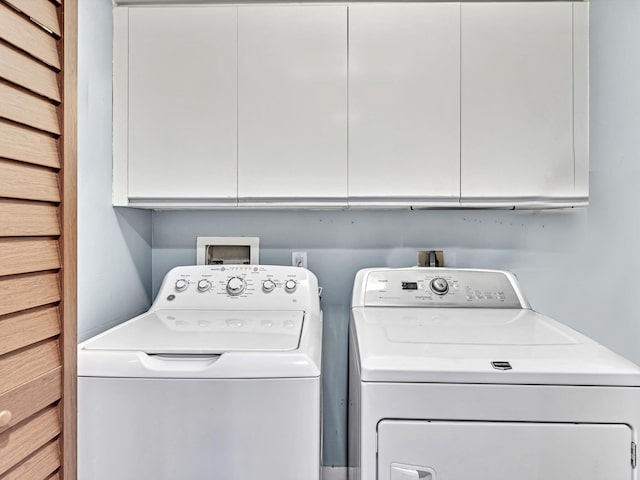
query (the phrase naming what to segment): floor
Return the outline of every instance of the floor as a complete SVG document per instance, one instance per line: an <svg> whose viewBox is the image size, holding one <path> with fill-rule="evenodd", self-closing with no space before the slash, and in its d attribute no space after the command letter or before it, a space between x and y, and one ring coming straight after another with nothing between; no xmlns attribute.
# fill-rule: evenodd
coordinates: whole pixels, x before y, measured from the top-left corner
<svg viewBox="0 0 640 480"><path fill-rule="evenodd" d="M323 480L347 480L348 476L348 471L347 467L322 467L321 478Z"/></svg>

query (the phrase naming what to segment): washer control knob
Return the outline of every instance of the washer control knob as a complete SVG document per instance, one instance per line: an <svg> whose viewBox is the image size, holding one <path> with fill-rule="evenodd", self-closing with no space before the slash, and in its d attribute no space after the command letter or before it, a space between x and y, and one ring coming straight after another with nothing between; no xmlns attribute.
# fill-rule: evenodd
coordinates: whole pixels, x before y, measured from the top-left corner
<svg viewBox="0 0 640 480"><path fill-rule="evenodd" d="M188 281L184 279L178 279L175 283L175 290L179 292L185 291L188 287Z"/></svg>
<svg viewBox="0 0 640 480"><path fill-rule="evenodd" d="M242 278L238 277L233 277L228 280L227 284L226 289L229 295L235 296L239 295L243 293L246 287L246 283Z"/></svg>
<svg viewBox="0 0 640 480"><path fill-rule="evenodd" d="M200 292L205 292L211 289L212 285L210 281L205 279L202 279L198 282L197 287Z"/></svg>
<svg viewBox="0 0 640 480"><path fill-rule="evenodd" d="M444 278L438 277L431 280L430 284L430 288L435 294L440 295L445 295L449 290L449 286L447 281Z"/></svg>
<svg viewBox="0 0 640 480"><path fill-rule="evenodd" d="M297 286L297 282L294 280L290 279L286 281L284 285L285 291L289 293L293 293L296 290Z"/></svg>
<svg viewBox="0 0 640 480"><path fill-rule="evenodd" d="M262 284L262 288L265 293L269 293L273 291L276 287L276 285L274 281L269 279L265 280Z"/></svg>

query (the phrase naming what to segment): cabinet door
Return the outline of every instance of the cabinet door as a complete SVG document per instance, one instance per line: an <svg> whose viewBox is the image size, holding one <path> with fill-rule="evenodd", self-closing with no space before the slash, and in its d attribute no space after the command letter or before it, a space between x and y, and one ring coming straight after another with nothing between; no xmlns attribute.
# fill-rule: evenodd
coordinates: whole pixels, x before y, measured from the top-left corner
<svg viewBox="0 0 640 480"><path fill-rule="evenodd" d="M240 203L293 202L300 204L326 204L346 202L347 187L347 7L337 6L253 6L239 7L238 32L238 190Z"/></svg>
<svg viewBox="0 0 640 480"><path fill-rule="evenodd" d="M553 199L571 198L574 194L572 15L572 2L523 2L519 3L463 3L461 27L462 48L461 63L462 84L461 89L461 189L462 201L479 204L543 202Z"/></svg>
<svg viewBox="0 0 640 480"><path fill-rule="evenodd" d="M349 204L381 203L438 204L449 202L457 205L459 199L460 147L460 4L416 4L351 6L349 10Z"/></svg>
<svg viewBox="0 0 640 480"><path fill-rule="evenodd" d="M129 67L128 192L130 199L207 199L236 203L237 124L237 83L236 79L237 61L237 9L229 7L203 7L158 7L129 9Z"/></svg>

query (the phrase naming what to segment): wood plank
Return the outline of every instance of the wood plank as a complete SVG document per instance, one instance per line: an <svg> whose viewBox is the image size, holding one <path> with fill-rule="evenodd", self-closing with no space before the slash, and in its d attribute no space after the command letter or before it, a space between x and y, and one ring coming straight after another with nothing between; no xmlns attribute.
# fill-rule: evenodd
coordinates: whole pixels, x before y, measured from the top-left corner
<svg viewBox="0 0 640 480"><path fill-rule="evenodd" d="M60 325L59 312L58 308L54 306L50 306L6 316L0 318L0 337L2 341L0 344L0 355L31 345L50 338L60 334Z"/></svg>
<svg viewBox="0 0 640 480"><path fill-rule="evenodd" d="M47 201L56 202L60 202L60 191L58 181L58 174L50 169L24 163L0 159L0 178L2 178L2 182L0 182L0 197Z"/></svg>
<svg viewBox="0 0 640 480"><path fill-rule="evenodd" d="M27 479L34 480L42 480L46 478L60 466L60 442L56 440L49 443L37 451L24 461L6 474L0 478L0 480L23 480Z"/></svg>
<svg viewBox="0 0 640 480"><path fill-rule="evenodd" d="M15 313L24 310L60 301L60 291L58 283L58 274L49 272L33 274L4 277L0 278L0 315Z"/></svg>
<svg viewBox="0 0 640 480"><path fill-rule="evenodd" d="M59 144L57 140L48 135L1 120L0 121L0 157L56 168L60 168L60 159Z"/></svg>
<svg viewBox="0 0 640 480"><path fill-rule="evenodd" d="M58 435L60 431L60 424L57 406L52 406L39 413L26 422L15 427L0 434L0 474L2 474L29 456L35 451Z"/></svg>
<svg viewBox="0 0 640 480"><path fill-rule="evenodd" d="M62 367L58 367L44 374L29 382L19 386L1 395L0 396L0 410L8 410L13 414L10 423L0 431L9 429L60 399L62 394Z"/></svg>
<svg viewBox="0 0 640 480"><path fill-rule="evenodd" d="M58 112L58 107L49 101L42 98L18 89L4 82L0 82L0 117L26 125L58 135L61 133Z"/></svg>
<svg viewBox="0 0 640 480"><path fill-rule="evenodd" d="M61 340L64 367L62 411L63 422L62 475L64 480L77 480L77 472L77 143L77 71L78 59L77 55L78 37L78 0L66 0L64 6L64 45L63 56L64 60L63 93L64 99L63 120L63 165L62 174L63 196L62 209L63 231L61 240L63 255L62 283L63 295L61 307L63 322L63 332Z"/></svg>
<svg viewBox="0 0 640 480"><path fill-rule="evenodd" d="M50 68L36 61L18 50L4 44L0 43L0 78L4 79L8 81L58 102L61 100L60 91L57 78L57 72Z"/></svg>
<svg viewBox="0 0 640 480"><path fill-rule="evenodd" d="M58 217L58 207L54 205L43 203L12 200L4 200L0 199L0 237L15 236L56 236L60 234L60 227Z"/></svg>
<svg viewBox="0 0 640 480"><path fill-rule="evenodd" d="M20 350L0 357L0 392L6 392L49 372L53 369L61 366L61 357L57 340L50 340L38 344L32 347Z"/></svg>
<svg viewBox="0 0 640 480"><path fill-rule="evenodd" d="M59 70L60 64L56 39L34 23L26 19L9 7L0 2L0 38L22 50L28 53L34 57Z"/></svg>
<svg viewBox="0 0 640 480"><path fill-rule="evenodd" d="M55 5L48 0L4 0L52 32L57 36L60 37L61 33Z"/></svg>
<svg viewBox="0 0 640 480"><path fill-rule="evenodd" d="M55 473L46 479L47 480L59 480L61 479L60 474L61 473L57 472Z"/></svg>
<svg viewBox="0 0 640 480"><path fill-rule="evenodd" d="M58 240L47 238L16 238L4 239L0 238L0 270L0 276L11 275L57 269L60 267L60 255Z"/></svg>

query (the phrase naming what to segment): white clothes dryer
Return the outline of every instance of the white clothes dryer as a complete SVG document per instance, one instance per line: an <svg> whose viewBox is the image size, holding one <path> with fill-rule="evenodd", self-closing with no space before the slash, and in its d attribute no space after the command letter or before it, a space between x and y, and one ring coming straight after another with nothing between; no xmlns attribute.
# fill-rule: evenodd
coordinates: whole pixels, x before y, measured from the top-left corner
<svg viewBox="0 0 640 480"><path fill-rule="evenodd" d="M590 477L611 480L637 480L636 447L640 425L640 368L572 329L532 310L513 275L508 272L435 268L379 269L364 269L355 276L350 327L350 377L349 448L350 478L360 480L583 480Z"/></svg>
<svg viewBox="0 0 640 480"><path fill-rule="evenodd" d="M156 299L148 312L78 345L78 466L80 480L246 480L250 479L281 480L319 479L321 430L321 361L322 321L316 277L306 269L280 266L219 265L178 267L167 273Z"/></svg>

